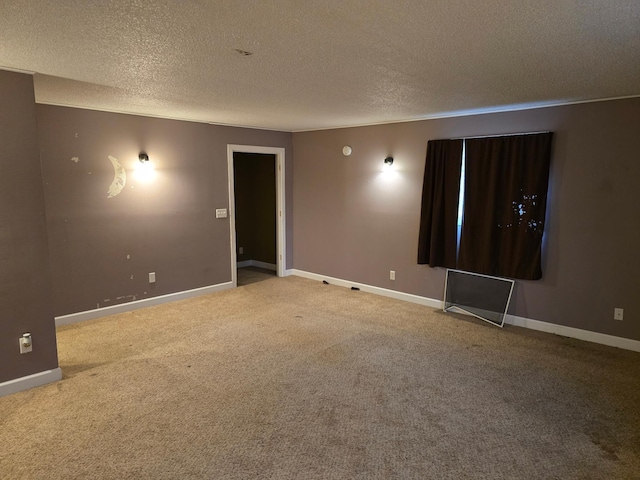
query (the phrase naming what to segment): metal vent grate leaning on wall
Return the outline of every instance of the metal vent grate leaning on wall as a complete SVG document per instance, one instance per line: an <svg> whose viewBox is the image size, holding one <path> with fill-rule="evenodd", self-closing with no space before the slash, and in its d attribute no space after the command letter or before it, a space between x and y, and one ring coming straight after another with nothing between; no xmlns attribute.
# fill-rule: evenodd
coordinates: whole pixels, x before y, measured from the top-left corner
<svg viewBox="0 0 640 480"><path fill-rule="evenodd" d="M445 282L444 311L462 311L502 328L506 316L515 282L513 280L457 270L448 269Z"/></svg>

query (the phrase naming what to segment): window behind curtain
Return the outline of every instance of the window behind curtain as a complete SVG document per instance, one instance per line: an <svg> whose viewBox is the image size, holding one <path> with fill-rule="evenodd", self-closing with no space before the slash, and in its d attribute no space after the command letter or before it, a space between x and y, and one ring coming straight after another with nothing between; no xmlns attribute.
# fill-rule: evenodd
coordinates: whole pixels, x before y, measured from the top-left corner
<svg viewBox="0 0 640 480"><path fill-rule="evenodd" d="M464 270L498 276L523 279L541 279L541 248L545 217L552 133L535 134L454 140L433 140L428 142L423 190L418 259L418 263ZM463 151L465 159L464 185L460 188ZM459 207L463 208L462 227L458 236Z"/></svg>

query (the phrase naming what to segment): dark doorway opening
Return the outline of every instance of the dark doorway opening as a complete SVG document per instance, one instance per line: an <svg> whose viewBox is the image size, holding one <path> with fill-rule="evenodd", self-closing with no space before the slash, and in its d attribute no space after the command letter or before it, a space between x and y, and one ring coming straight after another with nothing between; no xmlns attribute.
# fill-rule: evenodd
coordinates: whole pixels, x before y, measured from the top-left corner
<svg viewBox="0 0 640 480"><path fill-rule="evenodd" d="M276 276L277 265L276 202L276 156L271 154L233 152L233 158L236 242L237 274L237 282L238 286L265 280Z"/></svg>

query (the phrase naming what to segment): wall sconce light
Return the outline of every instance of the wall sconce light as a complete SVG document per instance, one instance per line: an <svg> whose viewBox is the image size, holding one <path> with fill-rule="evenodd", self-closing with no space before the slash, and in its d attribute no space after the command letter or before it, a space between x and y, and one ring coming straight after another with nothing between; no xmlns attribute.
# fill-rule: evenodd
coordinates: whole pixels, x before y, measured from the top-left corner
<svg viewBox="0 0 640 480"><path fill-rule="evenodd" d="M137 165L136 169L135 176L138 181L142 183L147 183L151 181L155 176L154 167L147 154L141 151L138 156L139 163Z"/></svg>
<svg viewBox="0 0 640 480"><path fill-rule="evenodd" d="M389 156L384 159L383 164L381 171L384 172L389 172L392 170L392 166L394 162L394 158L390 156Z"/></svg>

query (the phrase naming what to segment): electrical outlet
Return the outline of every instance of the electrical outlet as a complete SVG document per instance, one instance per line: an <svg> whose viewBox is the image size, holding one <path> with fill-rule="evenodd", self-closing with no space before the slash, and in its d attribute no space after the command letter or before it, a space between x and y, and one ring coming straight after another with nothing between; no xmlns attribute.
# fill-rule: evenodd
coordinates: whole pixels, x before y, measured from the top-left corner
<svg viewBox="0 0 640 480"><path fill-rule="evenodd" d="M32 338L30 333L25 333L19 338L20 352L22 354L32 352L33 345L32 344Z"/></svg>
<svg viewBox="0 0 640 480"><path fill-rule="evenodd" d="M244 253L244 249L243 247L239 247L239 254L243 254Z"/></svg>
<svg viewBox="0 0 640 480"><path fill-rule="evenodd" d="M617 320L622 321L623 319L624 310L621 308L614 308L614 320Z"/></svg>
<svg viewBox="0 0 640 480"><path fill-rule="evenodd" d="M156 273L154 272L150 272L149 275L149 283L155 283L156 281Z"/></svg>
<svg viewBox="0 0 640 480"><path fill-rule="evenodd" d="M395 271L391 270L390 273L390 280L395 280Z"/></svg>

